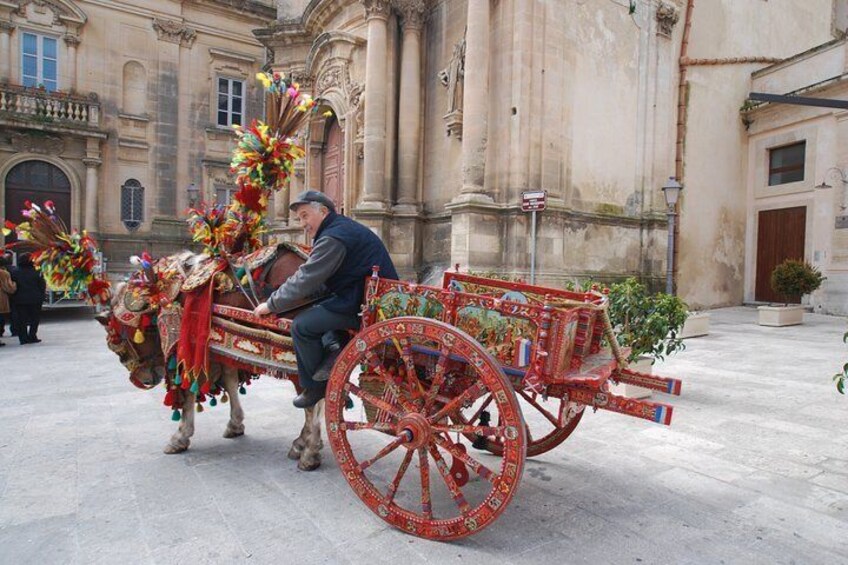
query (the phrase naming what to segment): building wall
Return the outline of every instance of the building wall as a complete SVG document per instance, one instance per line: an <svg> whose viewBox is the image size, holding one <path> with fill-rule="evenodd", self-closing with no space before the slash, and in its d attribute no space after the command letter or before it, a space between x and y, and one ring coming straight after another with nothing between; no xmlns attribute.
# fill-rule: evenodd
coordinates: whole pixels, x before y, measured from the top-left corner
<svg viewBox="0 0 848 565"><path fill-rule="evenodd" d="M246 88L246 120L263 114L263 95L253 76L265 64L265 49L250 32L275 17L273 1L251 1L236 9L227 2L214 0L126 2L63 1L54 3L18 2L24 8L0 7L0 18L10 30L8 61L6 80L13 85L21 83L20 40L22 29L75 39L59 42L59 90L97 99L99 122L67 124L60 119L38 124L13 112L0 112L0 172L9 169L8 164L28 157L9 141L18 134L37 131L60 140L61 152L48 157L75 170L73 227L93 229L97 233L112 267L121 271L129 255L146 249L159 256L187 245L188 233L181 219L188 203L187 188L193 182L205 199L213 197L215 184L232 184L227 174L234 136L230 128L216 127L217 76L244 80ZM144 223L135 231L130 232L121 221L120 186L132 177L144 185ZM34 146L31 158L46 158L48 149ZM80 22L65 25L67 13L83 14ZM91 177L87 169L94 169L93 186L87 187ZM93 198L97 205L86 210L86 203ZM76 64L70 45L76 44Z"/></svg>
<svg viewBox="0 0 848 565"><path fill-rule="evenodd" d="M682 197L678 278L679 293L693 308L738 304L746 299L745 267L746 263L746 231L749 221L746 177L750 166L749 138L738 112L751 91L751 73L768 63L737 64L723 61L729 58L760 57L782 58L789 57L832 39L832 0L753 2L722 0L711 6L696 2L688 56L693 59L714 59L715 64L688 66L688 121L685 142L685 187ZM764 91L782 94L799 82L788 78L781 83L761 84Z"/></svg>

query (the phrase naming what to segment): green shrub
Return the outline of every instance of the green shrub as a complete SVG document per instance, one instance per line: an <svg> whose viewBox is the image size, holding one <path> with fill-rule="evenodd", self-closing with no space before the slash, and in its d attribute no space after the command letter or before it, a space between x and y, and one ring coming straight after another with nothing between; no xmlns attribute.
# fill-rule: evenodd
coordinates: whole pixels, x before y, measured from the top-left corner
<svg viewBox="0 0 848 565"><path fill-rule="evenodd" d="M610 314L611 322L616 331L618 341L620 345L631 348L630 362L642 355L646 355L652 358L652 362L663 359L667 356L685 349L683 341L678 337L688 315L687 305L678 297L663 293L651 295L647 292L647 287L632 277L620 283L615 283L609 286Z"/></svg>
<svg viewBox="0 0 848 565"><path fill-rule="evenodd" d="M788 259L776 267L771 274L771 286L773 290L784 298L784 302L788 303L790 297L808 294L818 289L825 279L819 271L804 261Z"/></svg>

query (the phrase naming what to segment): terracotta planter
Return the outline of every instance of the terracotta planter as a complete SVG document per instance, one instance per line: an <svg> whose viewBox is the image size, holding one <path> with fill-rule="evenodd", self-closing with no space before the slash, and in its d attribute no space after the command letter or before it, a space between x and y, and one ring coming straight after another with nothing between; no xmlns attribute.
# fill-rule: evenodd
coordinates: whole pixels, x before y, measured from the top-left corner
<svg viewBox="0 0 848 565"><path fill-rule="evenodd" d="M762 306L758 307L758 325L777 327L803 324L804 307L801 305L792 305L790 306Z"/></svg>
<svg viewBox="0 0 848 565"><path fill-rule="evenodd" d="M698 312L696 313L690 313L680 333L680 338L683 339L705 336L709 334L710 319L710 313Z"/></svg>
<svg viewBox="0 0 848 565"><path fill-rule="evenodd" d="M651 397L652 391L646 388L634 385L623 383L614 385L610 383L610 392L616 395L634 399L647 398ZM652 374L652 369L651 358L646 356L642 356L636 361L631 363L629 366L632 370L642 373Z"/></svg>

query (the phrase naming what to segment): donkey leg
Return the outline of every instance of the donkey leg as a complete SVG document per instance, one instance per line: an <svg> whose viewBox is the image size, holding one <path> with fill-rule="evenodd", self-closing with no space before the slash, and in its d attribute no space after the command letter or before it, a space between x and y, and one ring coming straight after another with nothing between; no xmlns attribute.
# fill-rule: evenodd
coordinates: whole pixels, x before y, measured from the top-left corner
<svg viewBox="0 0 848 565"><path fill-rule="evenodd" d="M321 463L321 456L320 451L323 446L321 435L321 428L324 417L324 400L322 399L313 408L311 416L308 420L309 428L309 433L306 444L298 464L299 469L305 471L311 471L317 469Z"/></svg>
<svg viewBox="0 0 848 565"><path fill-rule="evenodd" d="M304 410L305 416L305 422L299 436L294 441L287 455L288 458L292 460L299 460L306 446L310 431L310 423L314 408L311 407Z"/></svg>
<svg viewBox="0 0 848 565"><path fill-rule="evenodd" d="M230 419L223 435L224 438L234 438L244 435L244 414L238 394L239 383L238 370L231 367L223 366L223 383L230 400Z"/></svg>
<svg viewBox="0 0 848 565"><path fill-rule="evenodd" d="M186 391L183 397L183 405L182 416L178 430L174 433L164 451L167 454L174 454L184 452L189 448L190 440L194 433L195 395Z"/></svg>

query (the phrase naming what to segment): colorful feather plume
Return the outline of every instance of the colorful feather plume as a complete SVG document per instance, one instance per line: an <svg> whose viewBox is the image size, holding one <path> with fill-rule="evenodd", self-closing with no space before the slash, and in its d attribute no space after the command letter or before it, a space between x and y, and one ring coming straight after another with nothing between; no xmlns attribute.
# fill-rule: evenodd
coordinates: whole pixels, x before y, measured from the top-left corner
<svg viewBox="0 0 848 565"><path fill-rule="evenodd" d="M203 245L206 253L217 256L226 255L253 250L261 244L260 237L265 230L265 217L272 192L282 189L294 172L294 163L306 154L294 137L317 107L315 101L308 95L301 92L299 85L280 73L263 73L256 74L268 93L266 122L254 120L249 126L233 126L239 138L231 160L231 171L236 177L237 191L233 196L233 201L227 206L220 204L209 206L202 203L189 211L188 221L194 241Z"/></svg>
<svg viewBox="0 0 848 565"><path fill-rule="evenodd" d="M97 242L85 231L69 230L55 212L55 207L52 201L45 201L42 207L26 200L23 215L27 220L14 227L19 241L12 246L24 246L33 250L31 254L34 265L40 270L51 288L67 292L85 294L92 303L107 304L111 297L111 285L97 269ZM6 223L7 230L10 223Z"/></svg>

